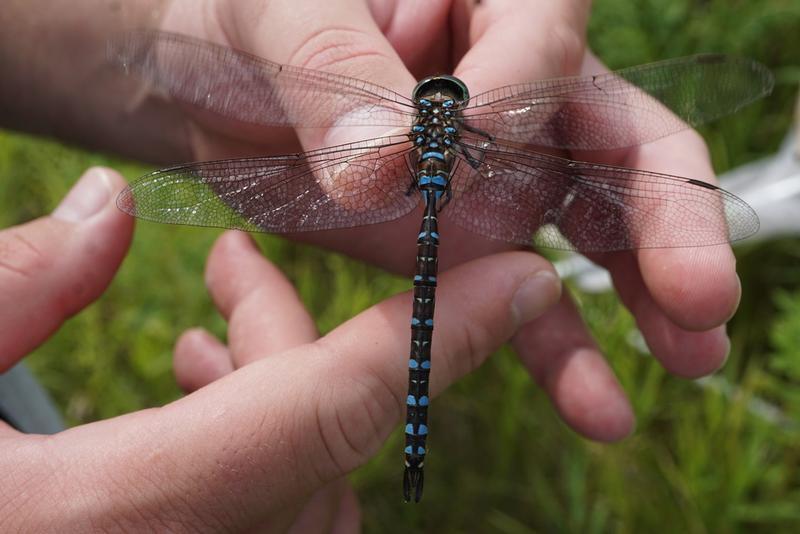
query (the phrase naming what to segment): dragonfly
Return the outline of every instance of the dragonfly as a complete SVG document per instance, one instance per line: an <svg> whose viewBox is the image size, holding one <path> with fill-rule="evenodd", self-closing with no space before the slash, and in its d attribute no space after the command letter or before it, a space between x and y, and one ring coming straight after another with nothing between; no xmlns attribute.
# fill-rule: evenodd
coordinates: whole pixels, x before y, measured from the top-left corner
<svg viewBox="0 0 800 534"><path fill-rule="evenodd" d="M437 276L440 215L481 236L527 247L536 246L590 253L650 248L711 246L742 239L758 231L758 216L745 202L723 189L697 179L570 159L570 153L635 147L730 114L772 91L773 77L765 66L748 59L710 53L667 60L592 76L568 77L504 86L471 97L467 85L453 75L433 75L420 81L409 97L364 80L316 70L278 64L240 50L179 34L143 29L122 35L109 44L110 59L155 91L188 107L246 124L273 127L311 128L379 126L401 132L301 153L189 163L162 169L137 179L120 194L117 204L123 211L142 219L164 223L228 228L281 234L347 228L395 220L422 206L414 277L405 425L403 495L405 501L421 501L428 432L429 385Z"/></svg>

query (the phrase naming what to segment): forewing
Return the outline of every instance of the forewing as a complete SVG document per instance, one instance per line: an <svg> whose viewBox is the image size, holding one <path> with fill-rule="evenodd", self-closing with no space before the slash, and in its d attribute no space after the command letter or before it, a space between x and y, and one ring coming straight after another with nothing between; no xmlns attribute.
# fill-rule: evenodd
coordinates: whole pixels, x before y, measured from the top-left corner
<svg viewBox="0 0 800 534"><path fill-rule="evenodd" d="M755 212L743 201L727 191L700 181L652 172L569 160L553 156L520 150L514 147L488 143L471 147L473 154L478 154L482 162L476 170L464 160L460 160L451 182L454 198L442 214L468 230L492 238L521 244L586 252L599 252L649 248L708 246L742 239L757 232L759 223Z"/></svg>
<svg viewBox="0 0 800 534"><path fill-rule="evenodd" d="M669 60L633 67L595 76L560 78L498 88L475 96L464 112L470 125L501 139L538 146L577 150L603 150L636 146L727 115L770 92L773 85L773 77L767 68L752 60L722 55L707 54Z"/></svg>
<svg viewBox="0 0 800 534"><path fill-rule="evenodd" d="M347 125L409 126L415 109L410 100L378 85L352 78L319 71L277 64L239 50L178 34L145 30L126 33L110 42L109 55L112 61L147 81L154 89L182 102L243 122L265 126L323 127Z"/></svg>
<svg viewBox="0 0 800 534"><path fill-rule="evenodd" d="M418 204L419 196L406 194L411 180L405 158L411 147L406 136L397 136L335 147L293 156L262 157L193 163L160 170L136 180L121 193L117 203L122 210L139 218L166 223L228 228L279 233L289 233L351 227L388 221L408 213Z"/></svg>

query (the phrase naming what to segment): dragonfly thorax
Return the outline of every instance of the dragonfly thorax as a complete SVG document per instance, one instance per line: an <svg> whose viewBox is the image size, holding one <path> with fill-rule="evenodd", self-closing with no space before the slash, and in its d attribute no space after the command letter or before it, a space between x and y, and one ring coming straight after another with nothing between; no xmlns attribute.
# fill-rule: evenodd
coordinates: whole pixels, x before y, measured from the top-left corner
<svg viewBox="0 0 800 534"><path fill-rule="evenodd" d="M412 93L412 99L417 106L418 114L410 133L410 137L416 148L417 158L416 170L417 186L427 201L432 195L437 201L447 189L450 175L455 159L454 145L457 140L460 116L460 111L469 99L469 93L465 84L457 78L447 75L440 75L426 78L419 82Z"/></svg>

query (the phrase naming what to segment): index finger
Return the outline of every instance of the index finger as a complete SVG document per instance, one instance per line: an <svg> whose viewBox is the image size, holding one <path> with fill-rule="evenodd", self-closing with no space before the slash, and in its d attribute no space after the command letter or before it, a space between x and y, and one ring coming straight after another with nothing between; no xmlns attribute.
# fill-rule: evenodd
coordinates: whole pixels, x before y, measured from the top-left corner
<svg viewBox="0 0 800 534"><path fill-rule="evenodd" d="M475 95L501 85L516 84L536 80L575 74L580 68L585 46L585 29L591 5L591 0L563 0L556 2L537 0L495 0L476 5L473 9L469 35L470 48L456 68L456 75L461 78Z"/></svg>
<svg viewBox="0 0 800 534"><path fill-rule="evenodd" d="M170 8L162 23L164 29L203 37L238 48L276 63L342 75L376 84L403 95L410 95L415 81L377 24L365 0L330 0L323 2L296 2L283 0L267 2L238 2L226 4L215 15L212 22L196 16L196 2L175 2ZM354 99L362 85L347 87L346 80L338 85L322 76L302 81L308 86L287 96L276 90L275 100L290 97L303 99L302 106L291 100L293 115L299 125L312 123L316 114L329 108L347 109L352 104L352 113L358 113L357 102L348 102L348 98ZM337 128L325 125L319 128L301 128L298 133L301 144L308 150L352 142L387 134L386 126ZM315 81L325 84L324 91L314 86Z"/></svg>
<svg viewBox="0 0 800 534"><path fill-rule="evenodd" d="M265 259L250 236L239 232L226 232L216 242L209 256L206 274L206 282L212 297L221 313L229 322L228 340L234 365L237 368L267 356L316 340L318 336L316 325L301 301L295 289L278 268Z"/></svg>

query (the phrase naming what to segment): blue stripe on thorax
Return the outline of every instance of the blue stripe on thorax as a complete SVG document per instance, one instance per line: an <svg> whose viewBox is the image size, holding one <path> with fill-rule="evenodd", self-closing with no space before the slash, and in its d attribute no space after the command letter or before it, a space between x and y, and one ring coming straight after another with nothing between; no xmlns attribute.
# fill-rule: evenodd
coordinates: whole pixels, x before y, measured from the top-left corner
<svg viewBox="0 0 800 534"><path fill-rule="evenodd" d="M445 161L445 158L443 153L438 151L429 151L422 154L421 161L424 161L433 158L443 161Z"/></svg>
<svg viewBox="0 0 800 534"><path fill-rule="evenodd" d="M422 186L431 184L436 185L441 187L445 187L448 182L448 177L438 174L432 176L424 174L418 177L418 186Z"/></svg>

